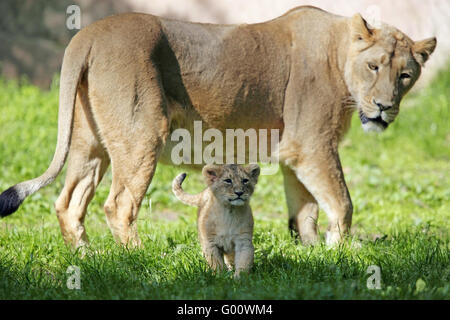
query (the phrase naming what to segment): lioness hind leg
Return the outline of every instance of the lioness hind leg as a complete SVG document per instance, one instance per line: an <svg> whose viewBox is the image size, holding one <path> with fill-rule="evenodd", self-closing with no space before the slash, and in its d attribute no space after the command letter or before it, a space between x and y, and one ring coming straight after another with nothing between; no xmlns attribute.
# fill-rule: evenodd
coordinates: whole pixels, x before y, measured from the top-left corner
<svg viewBox="0 0 450 320"><path fill-rule="evenodd" d="M120 55L121 63L108 68L98 68L94 66L90 68L89 79L91 85L89 89L89 95L92 105L94 117L98 126L99 133L110 157L112 170L112 184L109 195L104 206L107 222L117 242L133 247L140 246L141 242L138 236L136 224L139 208L154 174L159 156L165 144L170 128L166 100L163 90L158 70L148 60L149 56L142 54L141 50L134 51L131 47L128 55Z"/></svg>
<svg viewBox="0 0 450 320"><path fill-rule="evenodd" d="M139 209L148 187L153 177L156 167L159 155L165 143L168 133L168 120L162 118L158 119L153 118L153 123L147 126L141 123L137 123L133 128L129 128L121 137L115 138L116 128L112 128L108 133L104 134L106 144L111 161L112 171L112 186L104 207L108 224L116 240L124 245L128 245L132 247L140 246L141 242L138 236L136 223Z"/></svg>
<svg viewBox="0 0 450 320"><path fill-rule="evenodd" d="M157 159L155 152L149 152L149 155L142 155L141 164L132 164L128 165L124 160L127 155L132 159L140 158L138 154L123 155L115 155L111 157L112 165L112 184L110 192L104 207L109 227L117 242L134 247L140 246L141 242L138 236L136 223L139 209L148 187L155 171Z"/></svg>
<svg viewBox="0 0 450 320"><path fill-rule="evenodd" d="M109 159L103 147L99 141L86 114L82 104L79 99L80 94L77 99L75 110L74 125L68 162L67 174L64 187L60 195L55 203L55 208L60 225L62 234L66 244L71 245L76 248L87 244L88 240L84 226L84 219L86 214L86 210L89 203L94 195L96 189L109 165Z"/></svg>
<svg viewBox="0 0 450 320"><path fill-rule="evenodd" d="M136 223L139 209L148 187L153 177L157 165L158 157L165 142L168 132L156 132L150 128L143 126L136 126L133 132L129 132L127 137L123 136L120 140L112 141L107 138L108 152L110 154L112 169L112 184L110 192L104 207L108 224L113 234L117 241L124 245L129 245L133 247L140 246L141 242L138 236ZM155 121L156 126L168 127L167 121L161 120L159 123Z"/></svg>
<svg viewBox="0 0 450 320"><path fill-rule="evenodd" d="M319 209L317 203L314 198L306 189L296 176L292 169L284 165L281 165L284 181L284 186L289 216L289 226L292 236L299 236L304 245L313 245L317 243L319 239L317 232L317 222Z"/></svg>

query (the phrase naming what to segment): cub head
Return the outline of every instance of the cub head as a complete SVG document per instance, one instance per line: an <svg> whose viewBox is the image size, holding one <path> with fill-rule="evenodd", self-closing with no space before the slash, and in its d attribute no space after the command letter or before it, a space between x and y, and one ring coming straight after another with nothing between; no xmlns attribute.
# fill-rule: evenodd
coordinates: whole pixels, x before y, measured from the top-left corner
<svg viewBox="0 0 450 320"><path fill-rule="evenodd" d="M379 28L373 28L357 13L350 21L350 44L345 69L345 81L352 97L356 102L361 123L365 131L383 131L396 117L399 111L399 105L402 98L411 88L419 77L423 66L436 47L436 38L431 38L415 42L395 28L384 24Z"/></svg>
<svg viewBox="0 0 450 320"><path fill-rule="evenodd" d="M236 206L241 206L248 202L253 192L260 173L260 167L256 164L252 164L246 167L233 164L228 164L224 165L206 165L202 171L203 175L208 186L216 197L220 201L224 204Z"/></svg>

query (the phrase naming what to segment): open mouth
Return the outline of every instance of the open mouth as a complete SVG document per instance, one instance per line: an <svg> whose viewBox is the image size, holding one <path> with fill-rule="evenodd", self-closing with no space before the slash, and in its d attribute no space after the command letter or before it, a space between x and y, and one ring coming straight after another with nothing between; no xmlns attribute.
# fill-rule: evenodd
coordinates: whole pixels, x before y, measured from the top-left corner
<svg viewBox="0 0 450 320"><path fill-rule="evenodd" d="M368 118L360 109L359 114L359 116L362 123L362 124L366 124L370 122L377 124L383 127L383 129L385 129L387 128L389 124L381 118L381 115L375 118Z"/></svg>

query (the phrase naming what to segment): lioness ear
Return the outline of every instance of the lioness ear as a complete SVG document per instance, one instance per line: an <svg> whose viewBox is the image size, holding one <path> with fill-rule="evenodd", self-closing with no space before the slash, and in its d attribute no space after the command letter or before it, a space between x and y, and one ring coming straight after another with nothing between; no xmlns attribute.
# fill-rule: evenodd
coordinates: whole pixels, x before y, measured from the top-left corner
<svg viewBox="0 0 450 320"><path fill-rule="evenodd" d="M257 181L258 178L260 174L260 169L259 165L255 164L250 164L247 168L246 166L246 170L250 177L251 177Z"/></svg>
<svg viewBox="0 0 450 320"><path fill-rule="evenodd" d="M424 40L415 42L413 46L413 53L414 57L418 63L422 66L423 66L435 49L437 42L435 37L431 38L429 38Z"/></svg>
<svg viewBox="0 0 450 320"><path fill-rule="evenodd" d="M221 167L216 165L208 164L210 165L205 165L202 170L202 173L205 178L206 183L209 185L213 183L219 178L221 171Z"/></svg>
<svg viewBox="0 0 450 320"><path fill-rule="evenodd" d="M360 40L370 41L372 36L372 32L371 29L368 24L362 17L359 13L357 13L352 17L351 24L351 32L352 40L355 41L362 41Z"/></svg>

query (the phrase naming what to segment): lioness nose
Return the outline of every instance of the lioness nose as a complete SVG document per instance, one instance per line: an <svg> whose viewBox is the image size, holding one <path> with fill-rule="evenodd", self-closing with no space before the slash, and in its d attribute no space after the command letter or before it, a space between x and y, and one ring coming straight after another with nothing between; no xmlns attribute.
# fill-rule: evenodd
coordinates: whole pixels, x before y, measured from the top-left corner
<svg viewBox="0 0 450 320"><path fill-rule="evenodd" d="M235 194L239 196L240 196L245 192L239 191L235 191Z"/></svg>
<svg viewBox="0 0 450 320"><path fill-rule="evenodd" d="M378 102L374 100L374 102L380 110L381 111L385 111L393 107L391 106L393 105L386 105Z"/></svg>

